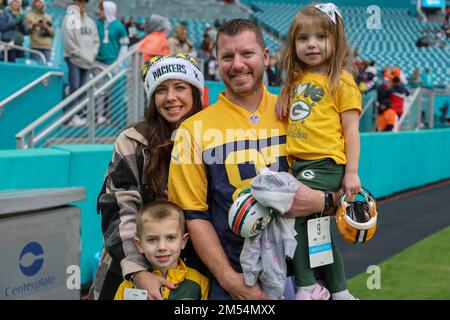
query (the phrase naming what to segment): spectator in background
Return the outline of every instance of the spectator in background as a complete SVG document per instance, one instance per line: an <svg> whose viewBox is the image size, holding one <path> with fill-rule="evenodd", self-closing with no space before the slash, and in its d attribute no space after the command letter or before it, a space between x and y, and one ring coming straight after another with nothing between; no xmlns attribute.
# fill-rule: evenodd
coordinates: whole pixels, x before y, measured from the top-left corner
<svg viewBox="0 0 450 320"><path fill-rule="evenodd" d="M422 73L420 77L421 79L422 84L424 88L432 89L434 86L434 77L429 68L426 68L424 73Z"/></svg>
<svg viewBox="0 0 450 320"><path fill-rule="evenodd" d="M279 72L278 77L280 85L283 83L284 83L285 77L285 72L282 66L282 63L284 46L279 46L272 55L272 57L276 60L277 66L277 68Z"/></svg>
<svg viewBox="0 0 450 320"><path fill-rule="evenodd" d="M136 43L140 41L141 38L138 32L137 24L134 17L132 16L126 24L126 29L130 43L129 45L131 46Z"/></svg>
<svg viewBox="0 0 450 320"><path fill-rule="evenodd" d="M372 80L376 83L378 79L377 74L378 76L378 70L375 65L375 62L373 61L369 61L369 63L367 67L366 68L367 77L370 78L372 77Z"/></svg>
<svg viewBox="0 0 450 320"><path fill-rule="evenodd" d="M145 19L141 17L139 17L136 19L136 23L137 33L139 37L139 39L143 39L146 35L146 34L144 30L145 23Z"/></svg>
<svg viewBox="0 0 450 320"><path fill-rule="evenodd" d="M447 8L447 11L444 23L443 24L442 29L444 32L448 40L450 37L450 8Z"/></svg>
<svg viewBox="0 0 450 320"><path fill-rule="evenodd" d="M30 35L31 41L30 48L39 51L44 54L47 64L50 60L51 56L52 40L55 35L52 18L50 15L45 12L45 2L42 0L33 0L31 8L31 12L27 13L25 17L26 22ZM31 57L32 59L41 60L36 55L32 54Z"/></svg>
<svg viewBox="0 0 450 320"><path fill-rule="evenodd" d="M198 52L198 58L203 61L203 67L204 79L207 80L212 81L216 80L217 61L216 60L213 53L213 50L215 46L214 41L206 34L205 34L200 48Z"/></svg>
<svg viewBox="0 0 450 320"><path fill-rule="evenodd" d="M217 19L213 22L215 23L211 26L207 27L207 30L205 31L208 35L210 39L214 42L216 41L217 33L217 32L221 25L220 21Z"/></svg>
<svg viewBox="0 0 450 320"><path fill-rule="evenodd" d="M408 80L408 85L409 83L410 88L416 88L420 86L421 84L420 74L420 70L419 68L415 68L411 76Z"/></svg>
<svg viewBox="0 0 450 320"><path fill-rule="evenodd" d="M169 33L171 29L171 25L168 19L160 15L152 14L149 19L145 23L145 31L147 34L142 41L138 50L144 54L143 59L145 61L154 56L159 55L168 55L172 53L170 49L169 44L167 38Z"/></svg>
<svg viewBox="0 0 450 320"><path fill-rule="evenodd" d="M88 16L86 12L86 4L87 0L73 0L73 6L69 7L66 15L63 21L62 28L62 38L64 46L64 56L68 66L69 88L70 95L71 94L87 83L89 70L92 68L99 49L99 37L95 21ZM72 118L72 125L77 126L81 126L85 125L86 121L83 110L81 110ZM79 102L84 96L79 96L72 104L67 106L62 112L65 112L73 105ZM75 27L70 21L75 18L81 23Z"/></svg>
<svg viewBox="0 0 450 320"><path fill-rule="evenodd" d="M443 105L442 107L439 107L440 115L439 113L438 120L441 125L445 125L449 123L450 118L447 117L447 115L449 108L449 103L447 100Z"/></svg>
<svg viewBox="0 0 450 320"><path fill-rule="evenodd" d="M391 101L388 99L384 99L382 102L378 107L378 115L376 121L376 130L379 131L383 132L390 131L397 131L396 126L398 121L398 117L396 113L391 107Z"/></svg>
<svg viewBox="0 0 450 320"><path fill-rule="evenodd" d="M0 40L8 43L13 44L15 35L16 24L16 20L15 18L7 8L0 8ZM4 57L2 55L1 60L3 61Z"/></svg>
<svg viewBox="0 0 450 320"><path fill-rule="evenodd" d="M389 101L390 99L392 105L392 109L396 112L399 118L400 118L403 113L404 99L405 101L406 96L409 96L409 92L401 82L399 78L398 77L394 77L393 81L392 92L390 96L389 97Z"/></svg>
<svg viewBox="0 0 450 320"><path fill-rule="evenodd" d="M391 71L393 76L392 79L392 84L394 84L394 79L395 77L399 78L401 84L407 85L407 79L403 71L398 67L393 67Z"/></svg>
<svg viewBox="0 0 450 320"><path fill-rule="evenodd" d="M213 28L213 27L210 23L206 23L205 26L205 31L203 37L206 37L207 36L211 38L212 39L209 34L210 32Z"/></svg>
<svg viewBox="0 0 450 320"><path fill-rule="evenodd" d="M421 47L428 47L432 46L432 42L429 36L427 35L422 37L421 37L417 40L416 45L416 46L420 48Z"/></svg>
<svg viewBox="0 0 450 320"><path fill-rule="evenodd" d="M120 22L123 26L126 26L126 18L122 16L122 18L121 16L119 20Z"/></svg>
<svg viewBox="0 0 450 320"><path fill-rule="evenodd" d="M124 55L127 52L129 41L125 27L121 22L117 20L117 5L112 1L102 1L99 5L99 18L97 21L97 27L100 40L100 46L98 55L96 60L105 67L115 62L119 57Z"/></svg>
<svg viewBox="0 0 450 320"><path fill-rule="evenodd" d="M371 91L376 89L376 85L375 78L374 74L369 72L370 73L366 73L365 85L365 89L361 92L366 93L367 93Z"/></svg>
<svg viewBox="0 0 450 320"><path fill-rule="evenodd" d="M133 35L137 33L137 29L135 19L133 16L131 16L128 21L128 22L123 25L125 25L128 36L128 37L132 37Z"/></svg>
<svg viewBox="0 0 450 320"><path fill-rule="evenodd" d="M22 10L22 0L8 0L8 10L11 15L16 19L15 28L13 44L17 46L22 46L23 44L24 35L28 35L28 30L25 23L25 17ZM8 62L15 62L16 58L22 58L25 56L22 50L13 49L8 52Z"/></svg>
<svg viewBox="0 0 450 320"><path fill-rule="evenodd" d="M192 41L188 39L188 31L186 26L182 24L177 24L173 33L173 36L168 39L169 46L172 53L175 54L181 53L188 54L191 56L196 57L197 55L194 45Z"/></svg>
<svg viewBox="0 0 450 320"><path fill-rule="evenodd" d="M388 99L392 92L391 86L391 82L389 78L383 78L382 84L381 84L377 90L377 100L380 105L385 99Z"/></svg>
<svg viewBox="0 0 450 320"><path fill-rule="evenodd" d="M394 77L392 73L392 69L390 67L386 67L383 71L383 79L389 79L390 85L391 87L393 83L393 77Z"/></svg>
<svg viewBox="0 0 450 320"><path fill-rule="evenodd" d="M359 87L359 84L363 82L364 82L366 75L365 70L366 66L365 65L365 61L362 61L361 63L357 65L357 71L356 82Z"/></svg>
<svg viewBox="0 0 450 320"><path fill-rule="evenodd" d="M267 77L269 86L278 86L280 85L279 76L279 71L276 58L272 56L271 58L270 56L269 64L266 68Z"/></svg>
<svg viewBox="0 0 450 320"><path fill-rule="evenodd" d="M96 58L95 66L93 74L97 74L112 64L118 59L127 53L129 41L125 27L117 18L117 5L112 1L103 1L99 3L99 19L96 21L100 42L99 52ZM105 107L105 101L109 95L108 92L104 92L105 97L98 100L97 107L97 123L101 124L107 121L107 117Z"/></svg>
<svg viewBox="0 0 450 320"><path fill-rule="evenodd" d="M442 48L448 48L447 37L444 31L443 31L440 30L435 33L435 39L434 41L436 45Z"/></svg>
<svg viewBox="0 0 450 320"><path fill-rule="evenodd" d="M30 0L22 0L22 8L23 12L28 12L30 9L31 11Z"/></svg>

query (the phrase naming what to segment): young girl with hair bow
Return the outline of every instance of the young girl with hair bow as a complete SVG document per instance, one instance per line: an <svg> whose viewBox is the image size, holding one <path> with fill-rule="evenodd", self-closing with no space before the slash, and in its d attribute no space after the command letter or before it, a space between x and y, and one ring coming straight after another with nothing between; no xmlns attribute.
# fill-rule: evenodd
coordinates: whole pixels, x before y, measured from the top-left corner
<svg viewBox="0 0 450 320"><path fill-rule="evenodd" d="M283 63L286 74L286 80L276 106L276 110L280 119L288 115L287 152L292 173L298 180L310 187L318 190L335 191L341 188L351 197L361 192L361 185L358 173L358 165L360 148L359 133L359 116L361 112L362 97L355 82L356 71L350 50L345 37L342 16L333 3L307 5L293 19L286 42ZM297 291L296 300L328 300L331 292L332 300L351 300L356 299L347 291L343 259L341 253L331 239L332 247L333 263L319 267L325 278L325 283L329 290L317 282L310 264L308 250L308 222L314 216L306 218L296 218L295 227L297 234L297 246L294 257L294 268Z"/></svg>

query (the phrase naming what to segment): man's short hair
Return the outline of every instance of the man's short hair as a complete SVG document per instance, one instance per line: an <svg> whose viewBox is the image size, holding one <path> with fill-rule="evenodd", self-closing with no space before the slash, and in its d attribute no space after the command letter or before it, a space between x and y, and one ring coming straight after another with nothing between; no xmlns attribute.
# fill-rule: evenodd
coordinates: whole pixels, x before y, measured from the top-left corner
<svg viewBox="0 0 450 320"><path fill-rule="evenodd" d="M171 217L175 216L179 218L180 228L183 235L185 232L185 222L184 213L182 209L177 205L169 201L163 200L157 200L143 206L139 212L136 219L137 236L140 238L142 234L143 229L143 225L147 219L163 220Z"/></svg>
<svg viewBox="0 0 450 320"><path fill-rule="evenodd" d="M256 37L257 42L264 51L266 47L261 28L259 26L256 22L248 19L233 19L224 23L218 30L216 38L216 53L218 50L218 42L220 35L224 34L230 36L235 36L245 31L250 31L254 33Z"/></svg>

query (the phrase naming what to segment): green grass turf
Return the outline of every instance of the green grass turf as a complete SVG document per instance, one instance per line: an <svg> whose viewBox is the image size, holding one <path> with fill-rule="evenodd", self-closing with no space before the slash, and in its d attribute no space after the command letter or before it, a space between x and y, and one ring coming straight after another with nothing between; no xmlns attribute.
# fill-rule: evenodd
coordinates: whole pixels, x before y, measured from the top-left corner
<svg viewBox="0 0 450 320"><path fill-rule="evenodd" d="M389 259L379 265L380 269L381 288L369 290L366 283L374 284L373 277L374 273L363 273L356 276L348 281L348 287L351 293L362 300L379 300L422 299L429 300L441 299L450 300L450 226L411 246Z"/></svg>

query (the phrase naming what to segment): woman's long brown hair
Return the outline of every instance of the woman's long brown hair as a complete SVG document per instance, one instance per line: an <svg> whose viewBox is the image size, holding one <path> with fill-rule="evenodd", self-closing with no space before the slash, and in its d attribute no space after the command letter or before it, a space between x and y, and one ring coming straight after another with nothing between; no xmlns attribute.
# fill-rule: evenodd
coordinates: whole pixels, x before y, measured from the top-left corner
<svg viewBox="0 0 450 320"><path fill-rule="evenodd" d="M297 57L296 48L296 40L303 27L312 25L318 28L325 30L326 36L331 40L332 52L328 66L327 75L329 79L329 88L333 96L337 91L341 77L342 71L346 70L356 77L356 68L354 64L353 58L346 39L342 20L336 13L336 24L324 13L319 10L312 5L304 8L293 18L285 44L285 49L282 61L283 67L286 73L285 83L282 90L282 94L291 94L293 87L294 81L302 77L303 73L307 70L307 66Z"/></svg>
<svg viewBox="0 0 450 320"><path fill-rule="evenodd" d="M154 93L146 110L145 118L146 128L143 133L148 142L149 155L144 164L144 174L151 193L157 199L165 198L164 194L167 185L171 153L173 146L173 142L171 138L174 126L162 117L156 108ZM190 84L193 96L193 107L174 127L178 128L182 121L203 109L200 90Z"/></svg>

